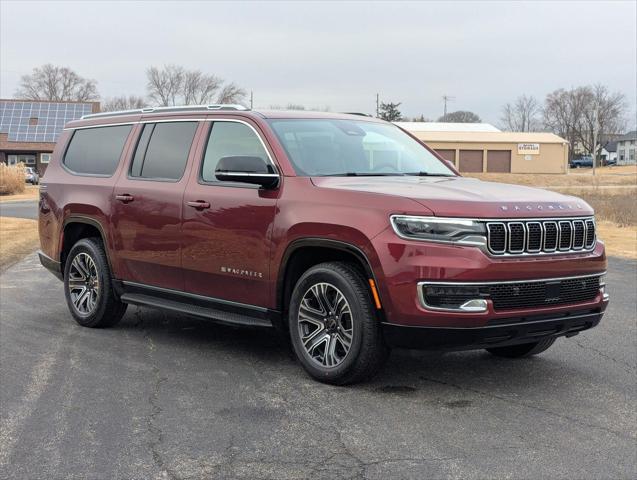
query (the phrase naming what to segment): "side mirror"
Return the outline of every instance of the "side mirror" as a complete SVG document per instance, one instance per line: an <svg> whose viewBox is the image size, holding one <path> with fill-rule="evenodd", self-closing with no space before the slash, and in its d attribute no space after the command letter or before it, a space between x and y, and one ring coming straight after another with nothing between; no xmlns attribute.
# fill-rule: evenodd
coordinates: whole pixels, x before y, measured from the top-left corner
<svg viewBox="0 0 637 480"><path fill-rule="evenodd" d="M228 156L220 159L215 172L215 177L221 181L237 182L260 185L264 188L272 189L277 187L280 179L278 174L271 164L267 163L263 158L254 156Z"/></svg>

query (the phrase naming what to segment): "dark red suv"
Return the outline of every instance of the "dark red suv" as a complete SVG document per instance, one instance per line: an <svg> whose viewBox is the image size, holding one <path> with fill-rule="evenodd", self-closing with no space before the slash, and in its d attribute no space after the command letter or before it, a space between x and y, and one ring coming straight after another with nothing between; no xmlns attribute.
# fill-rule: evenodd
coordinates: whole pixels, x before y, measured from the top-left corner
<svg viewBox="0 0 637 480"><path fill-rule="evenodd" d="M288 332L296 355L309 374L322 381L341 384L359 381L379 370L391 347L446 349L485 349L501 357L524 357L544 351L560 336L570 337L598 324L608 303L604 282L606 263L603 243L597 240L592 209L580 199L552 192L465 178L421 142L393 124L365 116L298 112L256 112L230 105L160 108L88 116L65 126L41 186L39 222L42 264L63 280L69 309L79 324L93 328L117 324L129 304L162 308L232 324L275 327Z"/></svg>

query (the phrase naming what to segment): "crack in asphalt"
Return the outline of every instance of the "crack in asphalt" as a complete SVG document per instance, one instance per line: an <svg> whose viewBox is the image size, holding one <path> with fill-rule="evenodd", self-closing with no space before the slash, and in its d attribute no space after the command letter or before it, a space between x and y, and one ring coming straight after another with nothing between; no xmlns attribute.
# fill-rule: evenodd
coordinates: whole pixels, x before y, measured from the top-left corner
<svg viewBox="0 0 637 480"><path fill-rule="evenodd" d="M153 384L151 392L148 397L149 413L146 420L147 430L150 435L149 447L154 463L159 469L162 475L170 480L181 480L178 474L169 467L160 449L165 440L165 436L163 431L157 423L158 418L162 413L162 408L159 403L159 394L162 385L168 378L162 377L159 368L155 363L154 352L156 348L149 331L145 327L143 317L139 307L135 313L137 320L135 326L141 329L143 335L147 342L148 350L148 355L152 368L152 374Z"/></svg>
<svg viewBox="0 0 637 480"><path fill-rule="evenodd" d="M605 359L610 360L617 365L623 369L628 373L633 374L637 371L637 367L630 364L617 359L592 346L584 344L576 340L573 342L579 347L585 350L588 350L594 353L598 356ZM626 366L628 368L622 368Z"/></svg>
<svg viewBox="0 0 637 480"><path fill-rule="evenodd" d="M529 409L544 413L578 425L584 427L596 429L609 433L626 440L636 440L637 436L628 435L624 435L620 432L602 426L584 422L578 419L548 409L518 401L517 400L471 388L444 381L421 376L420 379L426 381L446 386L492 398L511 404L525 407Z"/></svg>

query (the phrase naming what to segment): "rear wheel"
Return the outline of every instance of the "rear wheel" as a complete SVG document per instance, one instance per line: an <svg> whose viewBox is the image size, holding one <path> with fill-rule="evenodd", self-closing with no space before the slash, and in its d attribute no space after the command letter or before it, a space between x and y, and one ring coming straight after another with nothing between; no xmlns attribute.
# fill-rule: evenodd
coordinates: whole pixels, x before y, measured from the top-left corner
<svg viewBox="0 0 637 480"><path fill-rule="evenodd" d="M102 241L96 238L86 238L78 241L72 248L65 263L64 276L65 295L69 309L77 323L86 327L108 327L117 324L125 313L127 305L122 303L116 295L112 287L110 270Z"/></svg>
<svg viewBox="0 0 637 480"><path fill-rule="evenodd" d="M366 281L356 268L348 264L339 262L329 262L314 266L302 275L295 287L290 301L289 316L290 335L292 344L297 357L307 372L316 379L323 382L342 385L358 382L370 377L378 371L387 357L389 350L384 344L379 323L374 311L374 305Z"/></svg>
<svg viewBox="0 0 637 480"><path fill-rule="evenodd" d="M546 338L536 342L510 346L490 348L486 349L488 352L496 356L508 358L524 358L539 354L543 352L553 345L556 339L554 336L550 338Z"/></svg>

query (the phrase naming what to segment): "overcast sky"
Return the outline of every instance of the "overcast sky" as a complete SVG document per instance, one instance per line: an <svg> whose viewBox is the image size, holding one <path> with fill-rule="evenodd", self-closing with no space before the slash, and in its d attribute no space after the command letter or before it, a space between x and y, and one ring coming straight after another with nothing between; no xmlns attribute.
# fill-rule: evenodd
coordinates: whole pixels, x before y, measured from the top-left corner
<svg viewBox="0 0 637 480"><path fill-rule="evenodd" d="M146 1L142 2L37 2L0 0L0 54L1 72L0 96L12 97L22 75L45 62L68 66L82 75L97 80L100 95L145 94L145 70L148 66L173 63L215 74L254 92L255 107L296 103L312 108L328 107L333 111L374 112L377 91L384 101L402 102L401 109L404 115L435 118L443 114L442 94L456 97L448 109L474 110L486 121L498 124L502 105L524 92L542 98L556 88L601 83L627 95L629 123L636 123L637 57L636 4L635 0L612 2L397 2L247 2L243 3Z"/></svg>

